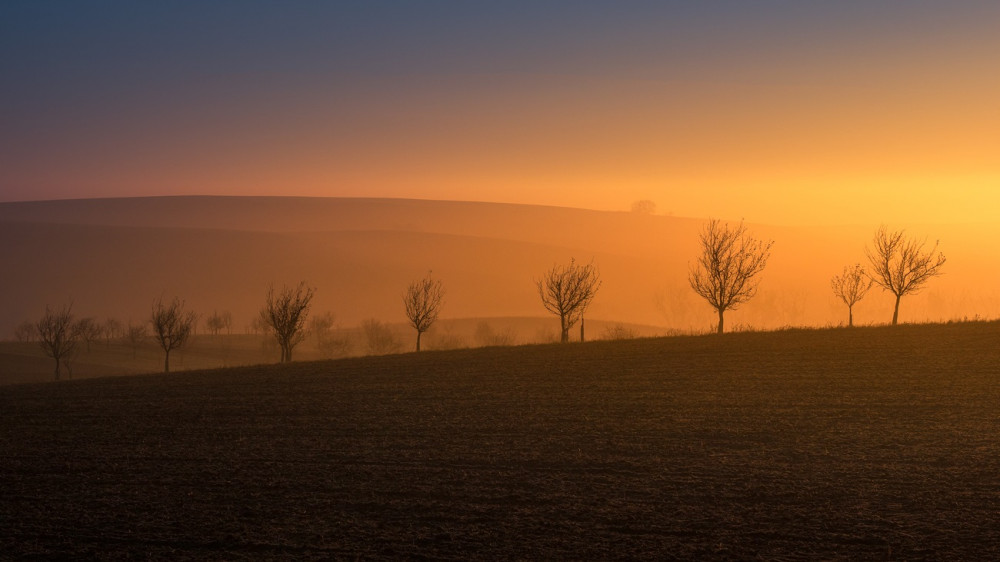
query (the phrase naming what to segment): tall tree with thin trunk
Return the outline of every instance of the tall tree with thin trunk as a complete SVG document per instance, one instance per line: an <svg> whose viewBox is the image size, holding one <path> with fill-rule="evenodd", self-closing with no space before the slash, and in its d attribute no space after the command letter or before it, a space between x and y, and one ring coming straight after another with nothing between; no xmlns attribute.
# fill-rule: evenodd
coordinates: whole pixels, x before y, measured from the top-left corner
<svg viewBox="0 0 1000 562"><path fill-rule="evenodd" d="M946 257L937 250L938 246L937 241L929 251L924 251L927 242L905 237L905 231L901 230L891 232L883 225L875 234L872 248L866 248L866 253L872 269L867 273L874 283L895 295L895 302L892 325L897 325L900 300L904 295L918 293L930 279L942 274L941 268L946 262Z"/></svg>
<svg viewBox="0 0 1000 562"><path fill-rule="evenodd" d="M170 303L164 303L161 297L153 302L150 321L153 328L153 335L165 353L164 372L169 373L170 369L169 359L171 351L182 347L187 341L193 330L197 317L193 311L185 311L183 301L175 297Z"/></svg>
<svg viewBox="0 0 1000 562"><path fill-rule="evenodd" d="M62 363L69 359L74 352L78 341L78 334L76 330L76 324L73 320L72 305L66 305L56 312L47 306L43 317L37 322L36 327L40 345L45 354L55 360L55 379L57 382L60 378Z"/></svg>
<svg viewBox="0 0 1000 562"><path fill-rule="evenodd" d="M569 331L583 316L584 312L601 286L600 274L594 262L583 265L577 263L572 259L567 266L555 265L536 283L543 306L550 312L560 317L560 341L564 343L569 342ZM585 335L581 329L581 338Z"/></svg>
<svg viewBox="0 0 1000 562"><path fill-rule="evenodd" d="M852 266L846 266L842 274L834 276L831 281L832 289L835 295L839 298L848 306L849 314L849 327L853 327L853 306L858 302L863 299L873 285L872 279L867 275L863 266L859 264Z"/></svg>
<svg viewBox="0 0 1000 562"><path fill-rule="evenodd" d="M769 258L773 241L758 240L752 237L742 222L737 225L728 225L716 219L711 219L700 234L701 252L697 264L689 273L689 283L693 290L715 308L718 314L717 334L724 333L724 313L728 310L735 310L756 295L762 273Z"/></svg>
<svg viewBox="0 0 1000 562"><path fill-rule="evenodd" d="M302 281L295 287L283 286L280 292L275 292L273 285L267 288L265 307L260 311L260 316L275 338L281 351L280 363L292 362L292 351L296 345L306 338L306 322L315 290Z"/></svg>
<svg viewBox="0 0 1000 562"><path fill-rule="evenodd" d="M411 282L404 292L403 297L406 315L411 325L417 331L416 342L416 352L421 350L421 335L428 330L437 319L443 305L444 291L442 281L433 279L429 273L425 278Z"/></svg>

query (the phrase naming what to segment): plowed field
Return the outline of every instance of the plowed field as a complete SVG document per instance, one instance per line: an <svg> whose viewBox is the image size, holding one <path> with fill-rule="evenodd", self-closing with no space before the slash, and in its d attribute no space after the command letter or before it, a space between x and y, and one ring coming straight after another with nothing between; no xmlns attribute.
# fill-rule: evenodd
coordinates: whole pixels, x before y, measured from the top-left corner
<svg viewBox="0 0 1000 562"><path fill-rule="evenodd" d="M1000 559L1000 324L966 324L780 332L451 351L274 366L0 387L0 557L282 558L581 559Z"/></svg>

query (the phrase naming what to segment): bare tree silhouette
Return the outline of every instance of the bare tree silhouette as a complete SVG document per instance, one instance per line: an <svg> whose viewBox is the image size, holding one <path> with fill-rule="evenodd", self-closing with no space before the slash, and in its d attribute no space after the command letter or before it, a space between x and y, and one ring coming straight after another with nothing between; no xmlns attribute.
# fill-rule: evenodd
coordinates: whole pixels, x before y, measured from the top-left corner
<svg viewBox="0 0 1000 562"><path fill-rule="evenodd" d="M874 283L896 295L892 324L897 325L900 300L904 295L918 293L930 278L942 275L941 269L947 258L937 250L938 242L928 251L924 251L925 241L905 237L905 231L901 230L891 232L883 225L875 234L872 248L866 248L866 254L871 265L871 270L868 274Z"/></svg>
<svg viewBox="0 0 1000 562"><path fill-rule="evenodd" d="M862 265L856 264L853 266L846 266L842 274L834 276L831 281L832 289L835 295L839 298L848 306L849 312L849 327L853 327L853 306L858 302L863 299L873 285L873 281L866 273Z"/></svg>
<svg viewBox="0 0 1000 562"><path fill-rule="evenodd" d="M169 373L169 357L172 350L182 347L187 341L193 330L197 317L193 311L184 311L184 302L175 297L170 303L164 303L161 297L153 302L150 321L153 327L154 336L165 353L164 372Z"/></svg>
<svg viewBox="0 0 1000 562"><path fill-rule="evenodd" d="M593 262L585 265L576 264L573 258L567 266L554 266L536 283L544 308L559 317L561 333L560 341L564 343L569 341L569 331L577 321L581 321L584 313L601 285L599 272ZM581 328L581 340L584 335Z"/></svg>
<svg viewBox="0 0 1000 562"><path fill-rule="evenodd" d="M121 322L117 319L112 317L107 317L102 326L103 335L105 339L106 347L110 347L110 343L114 339L120 338L123 334L123 327Z"/></svg>
<svg viewBox="0 0 1000 562"><path fill-rule="evenodd" d="M366 348L368 355L381 355L395 353L400 349L401 345L389 325L376 319L368 319L361 323L361 328L366 340Z"/></svg>
<svg viewBox="0 0 1000 562"><path fill-rule="evenodd" d="M656 203L651 200L645 199L643 200L638 200L632 203L631 207L631 211L636 214L645 215L654 215L656 208Z"/></svg>
<svg viewBox="0 0 1000 562"><path fill-rule="evenodd" d="M272 285L267 288L265 307L260 311L260 316L273 334L281 350L281 357L280 362L291 362L293 348L304 339L306 335L305 327L309 310L315 290L302 281L295 288L283 286L280 292L276 294Z"/></svg>
<svg viewBox="0 0 1000 562"><path fill-rule="evenodd" d="M14 336L16 341L26 343L34 341L38 335L37 323L27 320L26 320L17 325L14 330Z"/></svg>
<svg viewBox="0 0 1000 562"><path fill-rule="evenodd" d="M444 291L441 280L433 280L429 273L425 278L410 283L403 295L406 317L417 332L416 343L416 351L420 351L421 335L429 329L437 319L443 303Z"/></svg>
<svg viewBox="0 0 1000 562"><path fill-rule="evenodd" d="M205 323L206 329L213 335L217 336L221 331L225 330L229 331L231 329L232 321L232 314L228 311L224 311L220 313L214 310L213 313L206 318Z"/></svg>
<svg viewBox="0 0 1000 562"><path fill-rule="evenodd" d="M55 381L60 380L61 364L69 359L74 352L78 341L78 336L71 309L73 305L64 305L60 311L55 311L47 306L43 317L37 322L36 327L40 345L45 354L55 360Z"/></svg>
<svg viewBox="0 0 1000 562"><path fill-rule="evenodd" d="M103 328L98 322L96 318L90 317L80 318L76 323L75 329L79 337L85 344L88 355L91 349L91 344L102 336L103 332Z"/></svg>
<svg viewBox="0 0 1000 562"><path fill-rule="evenodd" d="M724 313L728 310L735 310L756 295L762 273L769 257L773 241L757 240L751 236L742 222L737 225L727 225L716 219L711 219L706 225L700 236L702 251L696 266L689 274L689 283L693 290L715 308L718 313L717 333L724 333Z"/></svg>
<svg viewBox="0 0 1000 562"><path fill-rule="evenodd" d="M145 341L148 336L146 325L144 324L133 325L130 321L124 333L123 339L130 347L132 351L132 356L135 360L138 347Z"/></svg>

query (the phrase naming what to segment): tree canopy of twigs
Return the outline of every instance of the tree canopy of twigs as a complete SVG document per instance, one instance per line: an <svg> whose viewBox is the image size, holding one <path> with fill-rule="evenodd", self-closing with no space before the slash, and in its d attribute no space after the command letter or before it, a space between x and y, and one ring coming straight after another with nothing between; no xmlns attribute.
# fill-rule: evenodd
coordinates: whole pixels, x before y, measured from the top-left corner
<svg viewBox="0 0 1000 562"><path fill-rule="evenodd" d="M67 305L58 310L53 310L47 306L43 317L37 322L36 327L40 345L45 354L55 360L55 380L59 381L61 372L61 364L70 358L75 350L78 340L76 325L73 320L72 305Z"/></svg>
<svg viewBox="0 0 1000 562"><path fill-rule="evenodd" d="M578 264L572 259L566 266L555 265L542 276L536 283L543 306L550 312L559 317L561 333L560 341L564 343L569 341L569 330L579 321L601 286L600 274L594 262L586 264Z"/></svg>
<svg viewBox="0 0 1000 562"><path fill-rule="evenodd" d="M269 286L266 293L265 307L259 312L261 317L275 338L281 350L281 363L292 361L292 352L295 346L306 338L306 322L311 304L315 291L304 282L300 282L296 287L283 286L279 292L275 292L273 285Z"/></svg>
<svg viewBox="0 0 1000 562"><path fill-rule="evenodd" d="M872 248L866 248L866 252L871 268L868 274L875 284L890 292L896 297L892 325L896 325L898 321L899 306L902 296L919 292L930 279L942 274L941 268L946 262L946 257L937 250L938 246L937 241L929 251L924 251L927 242L905 237L905 231L901 230L891 232L883 225L875 234Z"/></svg>
<svg viewBox="0 0 1000 562"><path fill-rule="evenodd" d="M421 335L429 329L437 319L443 304L444 294L445 294L442 282L434 279L429 275L422 279L411 282L403 293L403 298L405 309L405 313L411 325L417 332L416 341L416 351L420 351Z"/></svg>
<svg viewBox="0 0 1000 562"><path fill-rule="evenodd" d="M176 297L171 302L165 303L162 298L157 299L152 306L151 317L150 321L153 328L153 335L165 353L164 366L164 372L169 372L170 368L169 360L171 351L185 345L194 328L197 317L193 311L185 311L183 301Z"/></svg>
<svg viewBox="0 0 1000 562"><path fill-rule="evenodd" d="M755 296L760 282L760 275L766 267L773 241L758 240L752 237L742 222L737 225L728 225L716 219L711 219L706 225L700 235L701 253L694 268L689 273L689 283L694 291L708 302L718 313L717 333L724 333L724 313L728 310L734 310Z"/></svg>
<svg viewBox="0 0 1000 562"><path fill-rule="evenodd" d="M867 274L860 263L853 266L846 266L841 275L835 275L830 282L834 295L844 302L849 311L849 327L853 327L853 306L863 299L873 285L873 281Z"/></svg>

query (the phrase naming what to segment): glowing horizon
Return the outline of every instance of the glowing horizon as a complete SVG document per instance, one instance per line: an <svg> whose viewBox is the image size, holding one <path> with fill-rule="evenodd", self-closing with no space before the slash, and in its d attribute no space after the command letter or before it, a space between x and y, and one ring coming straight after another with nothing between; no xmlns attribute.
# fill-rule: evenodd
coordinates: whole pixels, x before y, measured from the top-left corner
<svg viewBox="0 0 1000 562"><path fill-rule="evenodd" d="M969 3L938 8L901 3L868 7L719 5L714 7L581 4L572 14L556 4L485 7L438 5L381 10L377 7L279 10L251 2L242 10L186 4L101 10L44 4L0 7L0 46L24 56L0 62L9 86L0 99L0 201L162 195L277 195L468 200L626 211L634 200L651 199L660 213L697 217L712 216L771 224L1000 223L1000 189L1000 76L994 70L1000 8Z"/></svg>

